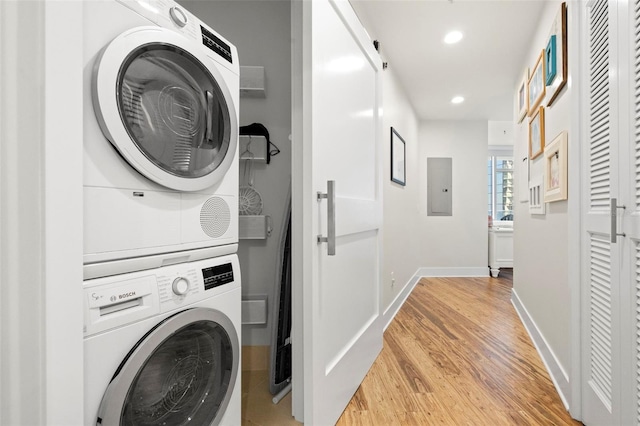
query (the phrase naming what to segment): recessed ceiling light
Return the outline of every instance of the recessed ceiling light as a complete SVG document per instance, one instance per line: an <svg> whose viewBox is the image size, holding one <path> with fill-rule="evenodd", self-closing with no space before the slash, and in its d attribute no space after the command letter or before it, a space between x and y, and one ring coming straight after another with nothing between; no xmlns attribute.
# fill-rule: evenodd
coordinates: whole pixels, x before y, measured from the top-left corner
<svg viewBox="0 0 640 426"><path fill-rule="evenodd" d="M456 96L450 100L454 104L459 104L463 102L464 102L464 97L460 96Z"/></svg>
<svg viewBox="0 0 640 426"><path fill-rule="evenodd" d="M444 39L444 42L448 44L453 44L458 42L463 38L463 34L459 31L452 31L448 33L447 33Z"/></svg>

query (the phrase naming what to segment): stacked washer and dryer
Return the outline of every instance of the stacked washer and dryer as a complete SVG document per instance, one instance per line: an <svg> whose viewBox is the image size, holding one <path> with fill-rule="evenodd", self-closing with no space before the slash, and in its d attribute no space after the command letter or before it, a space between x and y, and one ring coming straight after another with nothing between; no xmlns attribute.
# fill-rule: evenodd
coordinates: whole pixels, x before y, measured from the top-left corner
<svg viewBox="0 0 640 426"><path fill-rule="evenodd" d="M240 424L240 271L236 254L238 246L238 149L239 68L236 47L172 0L110 0L84 3L84 302L85 306L84 327L85 424L118 425Z"/></svg>

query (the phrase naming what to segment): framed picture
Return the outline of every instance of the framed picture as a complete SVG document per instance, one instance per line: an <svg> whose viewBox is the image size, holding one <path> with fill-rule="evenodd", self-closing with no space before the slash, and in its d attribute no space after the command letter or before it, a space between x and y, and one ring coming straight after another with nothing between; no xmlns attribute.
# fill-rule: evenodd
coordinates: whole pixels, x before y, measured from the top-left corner
<svg viewBox="0 0 640 426"><path fill-rule="evenodd" d="M545 95L545 51L542 50L533 69L530 77L528 81L528 113L530 117L537 111L536 108L538 107Z"/></svg>
<svg viewBox="0 0 640 426"><path fill-rule="evenodd" d="M545 207L545 203L543 200L543 177L540 175L535 175L531 177L531 181L529 185L529 213L533 215L545 215L546 211Z"/></svg>
<svg viewBox="0 0 640 426"><path fill-rule="evenodd" d="M567 141L568 139L566 131L562 131L544 150L545 164L545 169L544 180L545 184L544 197L544 202L553 202L567 199L567 183L568 179L567 170Z"/></svg>
<svg viewBox="0 0 640 426"><path fill-rule="evenodd" d="M545 50L545 55L546 71L545 73L546 77L545 82L546 86L551 85L554 80L556 76L556 35L551 35Z"/></svg>
<svg viewBox="0 0 640 426"><path fill-rule="evenodd" d="M520 83L516 91L515 97L516 113L517 121L518 123L522 122L524 118L527 114L527 109L528 104L527 97L527 85L529 74L529 69L527 68L524 72Z"/></svg>
<svg viewBox="0 0 640 426"><path fill-rule="evenodd" d="M568 78L567 25L567 5L564 1L560 6L551 28L549 39L555 36L555 74L551 79L547 78L548 94L549 92L547 106L551 106L560 93L566 83Z"/></svg>
<svg viewBox="0 0 640 426"><path fill-rule="evenodd" d="M529 159L533 160L544 152L545 142L544 111L544 107L540 106L531 119L529 123Z"/></svg>
<svg viewBox="0 0 640 426"><path fill-rule="evenodd" d="M405 141L393 127L391 127L391 180L403 186L406 186L406 152Z"/></svg>

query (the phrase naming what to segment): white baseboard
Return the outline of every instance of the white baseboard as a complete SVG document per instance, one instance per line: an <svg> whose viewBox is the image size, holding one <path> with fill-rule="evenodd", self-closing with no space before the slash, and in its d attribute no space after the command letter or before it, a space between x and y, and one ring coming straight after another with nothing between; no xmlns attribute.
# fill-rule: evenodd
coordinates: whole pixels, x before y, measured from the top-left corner
<svg viewBox="0 0 640 426"><path fill-rule="evenodd" d="M407 282L402 290L398 294L394 300L387 308L384 312L383 315L384 330L386 330L402 306L417 284L421 277L418 273L421 270L418 270L411 279Z"/></svg>
<svg viewBox="0 0 640 426"><path fill-rule="evenodd" d="M419 270L417 275L421 277L489 277L489 267L424 267Z"/></svg>
<svg viewBox="0 0 640 426"><path fill-rule="evenodd" d="M522 322L537 350L567 411L570 411L569 401L571 400L571 388L568 376L562 367L550 346L548 344L519 298L514 288L512 291L511 301Z"/></svg>

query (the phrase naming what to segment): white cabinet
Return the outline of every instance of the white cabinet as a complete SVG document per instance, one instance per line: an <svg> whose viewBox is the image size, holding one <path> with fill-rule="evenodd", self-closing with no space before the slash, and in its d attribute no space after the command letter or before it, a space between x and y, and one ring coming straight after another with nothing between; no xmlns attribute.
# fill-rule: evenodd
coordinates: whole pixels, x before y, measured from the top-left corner
<svg viewBox="0 0 640 426"><path fill-rule="evenodd" d="M489 266L492 278L498 277L500 268L513 268L513 226L495 226L489 229Z"/></svg>

